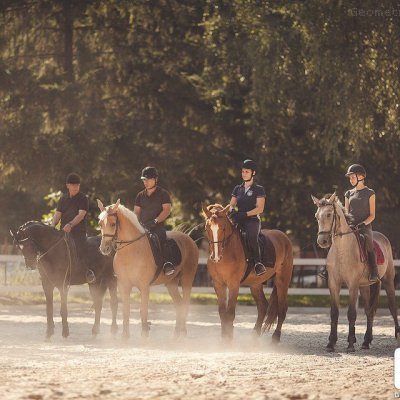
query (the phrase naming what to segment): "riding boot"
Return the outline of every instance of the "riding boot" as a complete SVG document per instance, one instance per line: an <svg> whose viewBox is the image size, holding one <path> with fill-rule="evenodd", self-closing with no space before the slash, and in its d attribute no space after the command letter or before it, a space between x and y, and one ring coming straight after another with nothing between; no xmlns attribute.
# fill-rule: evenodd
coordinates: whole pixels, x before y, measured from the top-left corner
<svg viewBox="0 0 400 400"><path fill-rule="evenodd" d="M375 255L374 251L369 251L368 254L368 263L370 267L370 271L369 280L371 282L376 282L380 280L377 267Z"/></svg>
<svg viewBox="0 0 400 400"><path fill-rule="evenodd" d="M169 261L170 257L169 252L169 248L167 242L162 246L162 253L164 261L163 268L164 274L167 276L173 275L175 272L175 268L171 261Z"/></svg>

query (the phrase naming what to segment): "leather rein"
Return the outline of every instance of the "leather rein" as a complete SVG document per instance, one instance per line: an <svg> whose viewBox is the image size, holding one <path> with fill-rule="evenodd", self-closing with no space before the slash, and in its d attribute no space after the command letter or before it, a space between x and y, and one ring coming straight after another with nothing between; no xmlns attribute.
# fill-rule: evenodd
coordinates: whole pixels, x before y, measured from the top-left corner
<svg viewBox="0 0 400 400"><path fill-rule="evenodd" d="M325 234L329 235L333 238L338 236L341 237L349 234L354 233L360 229L356 228L355 230L352 229L348 232L337 232L337 228L338 226L337 221L339 218L337 214L336 208L334 204L325 204L320 206L321 207L332 206L333 208L334 217L333 217L331 225L329 230L325 231L318 231L318 235Z"/></svg>

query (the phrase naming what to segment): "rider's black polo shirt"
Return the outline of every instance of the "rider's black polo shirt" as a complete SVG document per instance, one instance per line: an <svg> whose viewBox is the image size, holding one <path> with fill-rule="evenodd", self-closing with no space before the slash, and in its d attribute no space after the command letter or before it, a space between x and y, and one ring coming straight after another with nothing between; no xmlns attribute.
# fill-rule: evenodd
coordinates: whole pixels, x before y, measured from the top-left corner
<svg viewBox="0 0 400 400"><path fill-rule="evenodd" d="M265 191L263 187L254 183L246 192L244 182L240 185L236 185L231 195L237 199L237 206L239 212L247 212L256 208L257 198L266 197ZM257 216L253 216L250 218L257 218Z"/></svg>
<svg viewBox="0 0 400 400"><path fill-rule="evenodd" d="M79 192L74 196L70 198L69 193L64 194L59 201L57 207L57 211L62 212L61 219L61 228L62 228L79 214L79 210L89 211L89 201L87 196L80 192ZM73 227L71 233L86 233L86 214L80 223Z"/></svg>
<svg viewBox="0 0 400 400"><path fill-rule="evenodd" d="M151 221L158 217L163 209L162 204L171 204L171 200L168 191L158 186L157 186L155 191L148 197L146 189L138 193L135 202L135 206L140 206L141 210L139 218L142 223L147 223L145 222Z"/></svg>

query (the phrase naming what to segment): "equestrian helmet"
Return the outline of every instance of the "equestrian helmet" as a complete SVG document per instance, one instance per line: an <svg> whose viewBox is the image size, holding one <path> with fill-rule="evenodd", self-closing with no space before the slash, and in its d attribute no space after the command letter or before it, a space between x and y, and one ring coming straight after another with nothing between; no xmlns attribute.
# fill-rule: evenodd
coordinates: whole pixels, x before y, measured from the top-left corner
<svg viewBox="0 0 400 400"><path fill-rule="evenodd" d="M249 169L253 171L255 171L257 170L257 166L255 162L254 161L250 159L247 159L243 161L242 165L242 169Z"/></svg>
<svg viewBox="0 0 400 400"><path fill-rule="evenodd" d="M79 175L75 173L69 173L66 179L66 184L79 184L81 183L81 179Z"/></svg>
<svg viewBox="0 0 400 400"><path fill-rule="evenodd" d="M147 166L142 171L141 178L142 180L149 179L154 179L158 178L158 172L156 168L155 167Z"/></svg>
<svg viewBox="0 0 400 400"><path fill-rule="evenodd" d="M352 164L354 165L350 165L345 175L347 177L351 175L352 174L357 174L366 177L366 171L364 167L362 165L358 164Z"/></svg>

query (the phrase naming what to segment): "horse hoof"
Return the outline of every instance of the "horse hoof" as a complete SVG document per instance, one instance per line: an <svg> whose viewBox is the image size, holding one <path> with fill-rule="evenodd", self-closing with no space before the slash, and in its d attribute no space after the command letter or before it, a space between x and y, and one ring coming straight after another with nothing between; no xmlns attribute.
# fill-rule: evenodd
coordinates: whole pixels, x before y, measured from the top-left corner
<svg viewBox="0 0 400 400"><path fill-rule="evenodd" d="M350 347L350 344L347 348L347 353L351 353L355 352L355 350L354 345L351 345Z"/></svg>
<svg viewBox="0 0 400 400"><path fill-rule="evenodd" d="M368 342L364 342L361 347L361 349L367 350L365 349L370 349L369 343Z"/></svg>
<svg viewBox="0 0 400 400"><path fill-rule="evenodd" d="M114 335L118 332L118 325L114 324L111 326L111 334Z"/></svg>
<svg viewBox="0 0 400 400"><path fill-rule="evenodd" d="M272 342L273 344L277 344L280 343L280 335L273 334L272 337Z"/></svg>
<svg viewBox="0 0 400 400"><path fill-rule="evenodd" d="M328 344L326 347L326 351L329 352L333 352L335 351L334 344Z"/></svg>
<svg viewBox="0 0 400 400"><path fill-rule="evenodd" d="M98 326L94 327L92 329L92 336L97 336L99 334L100 330Z"/></svg>

